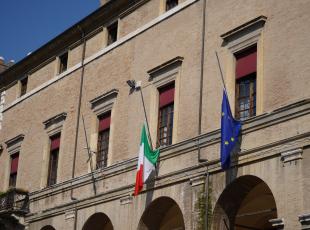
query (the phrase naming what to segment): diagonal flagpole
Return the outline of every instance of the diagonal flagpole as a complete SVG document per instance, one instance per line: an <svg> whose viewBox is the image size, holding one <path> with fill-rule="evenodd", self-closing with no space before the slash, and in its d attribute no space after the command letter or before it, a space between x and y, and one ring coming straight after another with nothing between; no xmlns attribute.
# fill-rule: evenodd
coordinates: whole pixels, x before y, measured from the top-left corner
<svg viewBox="0 0 310 230"><path fill-rule="evenodd" d="M144 100L143 94L142 91L142 87L138 87L140 88L137 88L140 92L142 103L144 111L144 114L147 126L148 133L148 137L150 142L150 144L153 150L153 148L152 140L150 134L148 119L147 117L146 110Z"/></svg>
<svg viewBox="0 0 310 230"><path fill-rule="evenodd" d="M215 51L216 56L218 64L219 70L220 70L221 78L224 90L226 94L226 96L227 94L228 96L227 91L224 79L222 70L220 61L218 55L217 51Z"/></svg>

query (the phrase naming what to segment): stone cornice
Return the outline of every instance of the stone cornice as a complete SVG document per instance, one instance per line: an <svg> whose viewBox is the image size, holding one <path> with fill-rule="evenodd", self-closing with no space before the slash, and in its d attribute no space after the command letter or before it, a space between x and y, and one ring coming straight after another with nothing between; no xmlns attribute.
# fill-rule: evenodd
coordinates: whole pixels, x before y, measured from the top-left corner
<svg viewBox="0 0 310 230"><path fill-rule="evenodd" d="M239 35L245 31L248 31L257 29L263 27L267 19L267 17L262 15L247 22L225 33L220 36L225 42L228 42L236 37L241 36Z"/></svg>
<svg viewBox="0 0 310 230"><path fill-rule="evenodd" d="M24 134L21 134L9 140L5 141L5 144L7 145L7 149L8 148L13 145L20 142L24 139Z"/></svg>
<svg viewBox="0 0 310 230"><path fill-rule="evenodd" d="M58 114L47 120L42 123L46 126L49 126L54 123L56 122L56 123L66 119L67 113L60 113L62 114Z"/></svg>

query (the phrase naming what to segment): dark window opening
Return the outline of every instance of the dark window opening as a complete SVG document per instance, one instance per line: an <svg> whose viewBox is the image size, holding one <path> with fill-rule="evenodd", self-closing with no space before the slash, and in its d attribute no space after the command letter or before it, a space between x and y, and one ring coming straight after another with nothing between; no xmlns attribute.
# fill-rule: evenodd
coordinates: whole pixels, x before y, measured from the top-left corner
<svg viewBox="0 0 310 230"><path fill-rule="evenodd" d="M21 83L20 86L21 84L20 91L20 96L24 96L22 95L26 94L27 91L28 77L26 77L19 82Z"/></svg>
<svg viewBox="0 0 310 230"><path fill-rule="evenodd" d="M178 0L167 0L166 3L166 11L167 11L177 6L178 4Z"/></svg>
<svg viewBox="0 0 310 230"><path fill-rule="evenodd" d="M59 57L59 74L67 70L68 60L68 52L65 53L60 56Z"/></svg>
<svg viewBox="0 0 310 230"><path fill-rule="evenodd" d="M96 166L97 169L100 168L106 167L107 165L108 156L109 144L110 125L111 119L111 114L110 112L103 115L98 118L99 120L98 139L97 147Z"/></svg>
<svg viewBox="0 0 310 230"><path fill-rule="evenodd" d="M256 115L256 82L257 60L257 50L256 45L236 54L236 87L235 92L236 98L235 115L236 119L244 120L251 117Z"/></svg>
<svg viewBox="0 0 310 230"><path fill-rule="evenodd" d="M171 145L172 143L173 126L174 104L174 84L173 84L166 86L159 89L159 108L158 123L157 142L157 146L164 146Z"/></svg>
<svg viewBox="0 0 310 230"><path fill-rule="evenodd" d="M57 176L58 160L59 156L60 140L60 134L56 134L50 138L50 158L49 163L48 178L47 185L49 186L53 185L57 183Z"/></svg>
<svg viewBox="0 0 310 230"><path fill-rule="evenodd" d="M9 187L14 187L12 188L16 187L17 176L18 166L19 157L19 153L15 153L15 154L11 156L11 163L10 174L9 183Z"/></svg>
<svg viewBox="0 0 310 230"><path fill-rule="evenodd" d="M108 38L107 45L109 45L113 43L117 40L118 24L118 22L116 22L111 25L107 27L108 34Z"/></svg>

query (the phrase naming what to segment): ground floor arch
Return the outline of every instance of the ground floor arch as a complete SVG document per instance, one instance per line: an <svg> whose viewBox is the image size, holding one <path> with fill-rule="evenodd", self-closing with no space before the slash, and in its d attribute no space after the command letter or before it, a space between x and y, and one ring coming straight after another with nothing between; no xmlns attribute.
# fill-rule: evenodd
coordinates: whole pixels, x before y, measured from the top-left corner
<svg viewBox="0 0 310 230"><path fill-rule="evenodd" d="M213 214L212 221L212 230L226 230L228 229L241 230L251 229L254 230L266 230L273 229L269 220L277 218L277 211L275 199L270 189L266 183L258 177L247 175L236 179L225 188L216 203Z"/></svg>
<svg viewBox="0 0 310 230"><path fill-rule="evenodd" d="M96 213L94 214L88 218L83 227L82 230L112 230L114 229L111 221L107 215L103 213Z"/></svg>
<svg viewBox="0 0 310 230"><path fill-rule="evenodd" d="M154 200L146 209L143 214L141 218L138 226L138 230L184 230L185 228L183 216L182 212L180 208L176 202L172 199L168 197L161 197Z"/></svg>
<svg viewBox="0 0 310 230"><path fill-rule="evenodd" d="M41 230L55 230L55 228L50 225L49 225L42 227Z"/></svg>

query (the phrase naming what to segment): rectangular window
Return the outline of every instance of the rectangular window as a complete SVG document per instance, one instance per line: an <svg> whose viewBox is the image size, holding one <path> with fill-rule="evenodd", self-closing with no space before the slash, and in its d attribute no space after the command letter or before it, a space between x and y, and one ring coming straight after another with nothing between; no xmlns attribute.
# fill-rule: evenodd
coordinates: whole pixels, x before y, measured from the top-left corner
<svg viewBox="0 0 310 230"><path fill-rule="evenodd" d="M257 48L258 47L254 46L240 52L235 55L236 59L236 98L235 117L238 119L243 120L256 115L256 83L257 61Z"/></svg>
<svg viewBox="0 0 310 230"><path fill-rule="evenodd" d="M28 77L26 77L20 81L20 96L24 96L22 95L26 94L27 91Z"/></svg>
<svg viewBox="0 0 310 230"><path fill-rule="evenodd" d="M166 0L166 11L167 11L177 6L178 4L178 0Z"/></svg>
<svg viewBox="0 0 310 230"><path fill-rule="evenodd" d="M108 38L107 45L109 45L113 43L117 40L118 27L118 23L116 20L116 22L107 27L108 34Z"/></svg>
<svg viewBox="0 0 310 230"><path fill-rule="evenodd" d="M174 109L174 94L175 88L174 84L170 84L170 85L163 87L159 89L159 108L158 123L157 140L157 145L161 146L165 146L173 144L172 143L173 119Z"/></svg>
<svg viewBox="0 0 310 230"><path fill-rule="evenodd" d="M99 120L98 139L97 149L96 164L96 168L102 168L107 166L108 153L109 147L109 138L110 130L111 114L112 113L108 112L98 118Z"/></svg>
<svg viewBox="0 0 310 230"><path fill-rule="evenodd" d="M60 56L59 57L59 74L67 70L68 60L68 52L65 53Z"/></svg>
<svg viewBox="0 0 310 230"><path fill-rule="evenodd" d="M48 178L47 185L50 186L57 183L57 176L58 160L59 156L60 140L61 134L60 136L60 133L50 137L50 158L49 163Z"/></svg>
<svg viewBox="0 0 310 230"><path fill-rule="evenodd" d="M9 181L9 187L16 187L17 176L18 166L19 157L19 153L16 153L12 155L11 158L10 176Z"/></svg>

